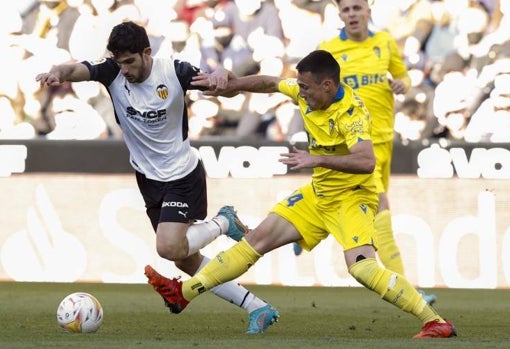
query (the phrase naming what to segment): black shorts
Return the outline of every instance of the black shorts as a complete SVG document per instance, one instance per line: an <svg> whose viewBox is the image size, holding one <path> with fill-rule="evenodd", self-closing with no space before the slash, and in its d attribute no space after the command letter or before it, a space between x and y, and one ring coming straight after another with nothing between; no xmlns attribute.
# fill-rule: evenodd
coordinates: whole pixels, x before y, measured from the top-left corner
<svg viewBox="0 0 510 349"><path fill-rule="evenodd" d="M142 174L136 171L136 178L138 186L144 200L147 214L155 231L159 222L176 222L187 223L192 221L205 219L207 215L207 198L206 175L202 162L199 161L197 167L188 175L180 179L168 182L164 182L148 179Z"/></svg>

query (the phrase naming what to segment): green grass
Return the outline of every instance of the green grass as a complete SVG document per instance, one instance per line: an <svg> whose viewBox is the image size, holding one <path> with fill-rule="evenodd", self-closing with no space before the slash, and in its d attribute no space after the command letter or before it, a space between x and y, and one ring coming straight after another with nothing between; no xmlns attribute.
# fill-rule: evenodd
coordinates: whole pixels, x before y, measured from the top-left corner
<svg viewBox="0 0 510 349"><path fill-rule="evenodd" d="M470 349L510 347L510 290L465 290L439 289L433 290L438 297L437 310L455 324L459 334L457 338L434 340L415 340L411 337L418 332L421 325L417 319L380 300L378 296L362 288L302 288L259 286L248 286L259 296L269 301L279 309L281 317L279 322L262 335L245 335L247 315L244 311L223 301L209 293L197 298L179 315L171 314L164 308L161 298L147 285L27 283L6 283L0 283L0 348L89 348L100 349L107 348L138 349L155 348L238 348L242 349L295 348L392 348L455 348ZM99 299L104 309L104 323L96 334L72 334L63 332L57 325L55 313L60 300L68 294L77 291L90 292Z"/></svg>

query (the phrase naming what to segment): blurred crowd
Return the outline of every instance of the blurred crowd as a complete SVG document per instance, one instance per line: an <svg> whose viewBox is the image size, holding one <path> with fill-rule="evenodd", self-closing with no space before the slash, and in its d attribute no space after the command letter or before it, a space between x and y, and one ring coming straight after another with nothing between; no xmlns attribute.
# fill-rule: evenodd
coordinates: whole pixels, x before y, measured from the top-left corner
<svg viewBox="0 0 510 349"><path fill-rule="evenodd" d="M293 76L295 63L325 40L337 35L342 26L335 3L330 0L18 0L2 3L0 14L0 44L3 60L0 69L3 77L0 81L0 139L26 139L40 137L51 139L95 139L121 137L107 93L97 82L67 83L57 87L41 89L34 79L37 73L49 70L52 64L95 59L109 54L104 50L111 28L122 21L131 20L144 25L148 31L155 56L170 56L187 61L209 72L220 64L238 75L257 74ZM431 139L476 142L510 142L510 0L369 0L372 7L372 29L389 31L398 42L412 80L412 89L408 94L397 96L395 140L402 142ZM205 97L197 91L188 94L189 101L190 137L197 140L220 136L234 139L303 140L302 123L295 105L281 94L240 94L233 98Z"/></svg>

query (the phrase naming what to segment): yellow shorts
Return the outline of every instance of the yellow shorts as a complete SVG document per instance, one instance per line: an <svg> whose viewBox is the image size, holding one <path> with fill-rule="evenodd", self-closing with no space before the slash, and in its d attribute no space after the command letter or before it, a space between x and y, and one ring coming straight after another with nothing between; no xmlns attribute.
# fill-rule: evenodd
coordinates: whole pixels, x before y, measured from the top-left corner
<svg viewBox="0 0 510 349"><path fill-rule="evenodd" d="M389 186L389 182L391 171L391 164L393 148L393 140L388 142L374 144L374 152L376 160L376 166L374 172L377 193L387 193Z"/></svg>
<svg viewBox="0 0 510 349"><path fill-rule="evenodd" d="M372 245L377 248L375 237L374 218L377 211L378 198L376 193L363 189L348 190L341 194L333 205L319 207L311 182L310 183L297 190L288 197L275 205L271 210L291 223L298 231L303 239L298 242L305 250L310 251L322 240L330 234L340 243L344 250L347 250L364 245Z"/></svg>

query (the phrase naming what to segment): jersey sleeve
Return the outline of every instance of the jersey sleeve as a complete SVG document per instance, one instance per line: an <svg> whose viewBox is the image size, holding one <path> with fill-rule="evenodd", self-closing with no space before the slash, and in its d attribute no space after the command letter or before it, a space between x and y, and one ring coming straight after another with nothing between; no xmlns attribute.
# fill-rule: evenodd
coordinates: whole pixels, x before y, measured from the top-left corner
<svg viewBox="0 0 510 349"><path fill-rule="evenodd" d="M278 85L278 88L281 93L291 98L295 101L298 101L299 91L299 87L295 78L288 78L280 81Z"/></svg>
<svg viewBox="0 0 510 349"><path fill-rule="evenodd" d="M113 59L109 58L103 58L98 60L92 61L82 61L81 63L85 65L89 70L90 76L90 80L99 82L108 87L118 74L120 70L119 66Z"/></svg>
<svg viewBox="0 0 510 349"><path fill-rule="evenodd" d="M197 76L200 71L199 67L194 66L188 62L183 61L179 60L175 60L174 63L175 71L183 91L190 90L203 90L201 91L208 89L205 87L199 87L191 85L192 77Z"/></svg>

